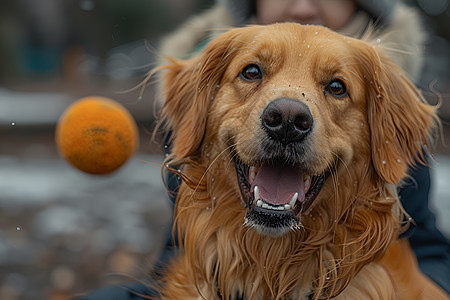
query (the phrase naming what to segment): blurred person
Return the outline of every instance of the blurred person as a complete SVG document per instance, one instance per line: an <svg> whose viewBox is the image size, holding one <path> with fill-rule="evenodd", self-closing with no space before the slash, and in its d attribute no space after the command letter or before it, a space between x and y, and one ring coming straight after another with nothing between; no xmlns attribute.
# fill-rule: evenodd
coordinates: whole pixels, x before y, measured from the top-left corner
<svg viewBox="0 0 450 300"><path fill-rule="evenodd" d="M418 82L423 62L422 51L426 35L421 25L420 17L417 11L396 1L386 0L380 1L370 0L223 0L218 0L210 9L192 18L162 41L160 52L165 56L185 59L196 55L214 37L231 27L252 24L268 24L285 21L326 26L340 33L359 38L374 26L370 39L389 48L393 48L391 58L406 71L414 81ZM430 187L429 167L421 166L411 173L410 177L398 193L406 212L414 219L414 224L403 235L410 243L417 257L421 271L450 293L450 263L449 242L436 228L434 215L428 207L428 198ZM150 287L139 283L123 286L118 286L99 290L84 299L143 299L137 295L158 296ZM171 202L175 202L177 188L180 184L180 180L174 173L169 173L167 180ZM176 247L171 245L171 237L161 257L162 262L167 261ZM164 147L170 151L170 147Z"/></svg>

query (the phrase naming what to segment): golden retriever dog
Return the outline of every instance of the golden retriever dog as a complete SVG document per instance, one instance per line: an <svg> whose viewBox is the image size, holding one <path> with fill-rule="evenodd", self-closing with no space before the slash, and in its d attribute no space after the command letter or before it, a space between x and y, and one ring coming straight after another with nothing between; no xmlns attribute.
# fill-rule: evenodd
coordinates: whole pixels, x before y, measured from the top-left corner
<svg viewBox="0 0 450 300"><path fill-rule="evenodd" d="M172 154L167 162L178 167L177 173L183 181L178 192L175 211L175 227L179 235L180 253L170 263L162 280L161 297L168 299L447 299L446 294L420 273L407 241L398 240L404 215L396 193L396 187L415 163L425 161L424 152L430 141L430 131L438 125L435 108L426 104L421 95L399 67L393 64L377 45L340 35L322 27L284 23L266 26L255 26L233 29L214 39L198 57L186 61L173 59L156 71L162 71L165 101L161 111L161 123L172 131Z"/></svg>

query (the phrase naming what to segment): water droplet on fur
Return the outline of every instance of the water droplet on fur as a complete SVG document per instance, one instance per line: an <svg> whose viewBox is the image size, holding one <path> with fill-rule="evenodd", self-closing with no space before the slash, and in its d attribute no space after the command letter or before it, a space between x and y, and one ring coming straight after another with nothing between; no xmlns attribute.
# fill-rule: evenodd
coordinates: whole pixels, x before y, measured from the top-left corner
<svg viewBox="0 0 450 300"><path fill-rule="evenodd" d="M307 48L310 48L310 45L307 45Z"/></svg>
<svg viewBox="0 0 450 300"><path fill-rule="evenodd" d="M15 126L16 124L17 123L13 122L12 121L11 126Z"/></svg>
<svg viewBox="0 0 450 300"><path fill-rule="evenodd" d="M303 55L301 54L300 52L299 56Z"/></svg>
<svg viewBox="0 0 450 300"><path fill-rule="evenodd" d="M377 98L381 98L381 95L379 94L378 93Z"/></svg>
<svg viewBox="0 0 450 300"><path fill-rule="evenodd" d="M20 231L21 229L20 225L19 227L18 225L16 228L17 231Z"/></svg>
<svg viewBox="0 0 450 300"><path fill-rule="evenodd" d="M399 159L397 159L397 162L400 163L402 161Z"/></svg>
<svg viewBox="0 0 450 300"><path fill-rule="evenodd" d="M169 147L169 145L165 144L164 147L164 149L168 149Z"/></svg>
<svg viewBox="0 0 450 300"><path fill-rule="evenodd" d="M386 161L382 161L382 164L385 165L386 165Z"/></svg>
<svg viewBox="0 0 450 300"><path fill-rule="evenodd" d="M381 39L378 38L376 41L377 43L381 43Z"/></svg>
<svg viewBox="0 0 450 300"><path fill-rule="evenodd" d="M390 141L386 140L385 143L388 144L389 142Z"/></svg>

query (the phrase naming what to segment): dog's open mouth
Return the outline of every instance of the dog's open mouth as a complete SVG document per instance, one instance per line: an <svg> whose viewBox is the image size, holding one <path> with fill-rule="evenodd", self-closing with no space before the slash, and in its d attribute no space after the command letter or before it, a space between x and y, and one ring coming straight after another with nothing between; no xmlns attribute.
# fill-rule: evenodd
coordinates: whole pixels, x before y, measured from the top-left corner
<svg viewBox="0 0 450 300"><path fill-rule="evenodd" d="M290 230L295 230L301 228L301 217L309 208L320 191L329 174L329 172L313 176L308 175L299 167L290 165L286 165L277 161L266 162L258 166L250 166L245 164L238 160L235 160L235 166L241 194L248 207L248 211L245 218L245 224L254 228L260 233L275 236L279 236L284 234Z"/></svg>

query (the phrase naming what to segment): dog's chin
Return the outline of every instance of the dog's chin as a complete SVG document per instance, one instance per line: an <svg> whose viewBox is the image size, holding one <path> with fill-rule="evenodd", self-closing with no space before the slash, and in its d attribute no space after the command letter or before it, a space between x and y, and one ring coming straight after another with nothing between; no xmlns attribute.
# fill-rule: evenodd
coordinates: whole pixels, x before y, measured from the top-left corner
<svg viewBox="0 0 450 300"><path fill-rule="evenodd" d="M298 217L294 215L293 211L272 211L264 208L256 207L250 207L245 217L244 225L253 228L257 232L262 235L270 236L275 237L279 237L291 232L297 231L298 229L302 228L302 224Z"/></svg>
<svg viewBox="0 0 450 300"><path fill-rule="evenodd" d="M277 160L271 161L267 161L257 166L251 166L244 163L237 158L235 161L235 167L241 195L248 209L245 217L245 221L244 225L253 228L260 234L275 237L282 236L289 233L297 231L303 227L302 222L302 217L309 211L330 173L326 171L318 175L310 175L300 166L286 165Z"/></svg>

